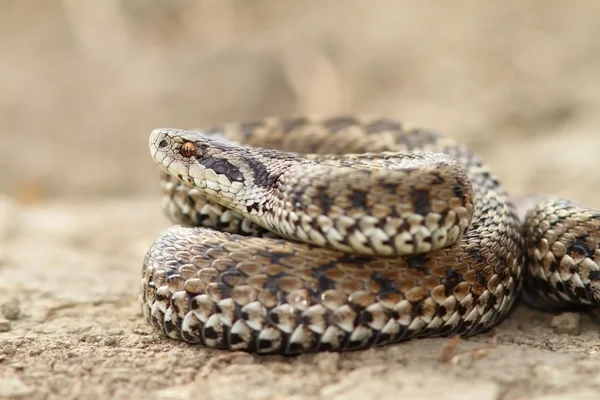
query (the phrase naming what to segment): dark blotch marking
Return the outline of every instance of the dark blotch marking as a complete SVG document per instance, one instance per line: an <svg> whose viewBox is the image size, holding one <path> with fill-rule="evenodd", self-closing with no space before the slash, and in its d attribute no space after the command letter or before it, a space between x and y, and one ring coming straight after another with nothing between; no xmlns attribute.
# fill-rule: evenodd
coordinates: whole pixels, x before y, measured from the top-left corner
<svg viewBox="0 0 600 400"><path fill-rule="evenodd" d="M453 189L453 192L456 197L460 199L463 199L465 194L463 186L459 185L455 185Z"/></svg>
<svg viewBox="0 0 600 400"><path fill-rule="evenodd" d="M425 265L429 258L426 254L419 254L417 255L409 256L405 258L406 261L409 267L427 275L430 275L430 270Z"/></svg>
<svg viewBox="0 0 600 400"><path fill-rule="evenodd" d="M288 347L287 348L287 353L285 354L296 354L302 351L303 349L303 348L300 343L292 342L294 343L289 343Z"/></svg>
<svg viewBox="0 0 600 400"><path fill-rule="evenodd" d="M444 183L444 180L439 173L438 173L434 171L429 174L434 177L434 179L431 183L435 185L438 185ZM456 193L455 191L454 193Z"/></svg>
<svg viewBox="0 0 600 400"><path fill-rule="evenodd" d="M466 250L467 254L469 254L475 262L479 263L480 262L484 262L485 258L480 254L481 246L475 246L473 247L468 247ZM470 243L481 243L481 238L477 231L478 226L473 225L470 230L466 233L466 237Z"/></svg>
<svg viewBox="0 0 600 400"><path fill-rule="evenodd" d="M554 273L558 271L559 263L560 260L556 260L556 258L551 264L549 267L549 271Z"/></svg>
<svg viewBox="0 0 600 400"><path fill-rule="evenodd" d="M431 204L429 198L429 192L424 190L413 190L411 193L412 199L413 197L414 203L415 211L420 214L425 215L431 211Z"/></svg>
<svg viewBox="0 0 600 400"><path fill-rule="evenodd" d="M577 238L572 245L568 247L567 253L576 253L580 255L589 257L593 259L595 249L591 249L589 245L585 242L589 239L589 235L584 235Z"/></svg>
<svg viewBox="0 0 600 400"><path fill-rule="evenodd" d="M589 274L589 278L591 281L600 280L600 271L590 271Z"/></svg>
<svg viewBox="0 0 600 400"><path fill-rule="evenodd" d="M313 199L313 203L318 206L322 209L323 214L327 214L330 210L333 204L333 200L327 192L327 186L316 186L317 191L316 198ZM297 195L296 200L303 204L302 199L303 192L297 192L298 196Z"/></svg>
<svg viewBox="0 0 600 400"><path fill-rule="evenodd" d="M324 121L323 124L327 129L335 133L344 129L350 126L359 124L359 122L356 118L349 116L341 116L336 118L332 118Z"/></svg>
<svg viewBox="0 0 600 400"><path fill-rule="evenodd" d="M221 174L227 176L230 181L244 182L244 177L239 168L232 164L228 160L221 158L207 158L209 159L202 160L201 164L207 168L213 169L217 174Z"/></svg>
<svg viewBox="0 0 600 400"><path fill-rule="evenodd" d="M192 335L186 331L181 331L181 336L186 342L191 343L197 343L202 341L200 340L199 339L199 338ZM198 329L195 328L194 330L197 334Z"/></svg>
<svg viewBox="0 0 600 400"><path fill-rule="evenodd" d="M373 321L373 317L371 313L367 311L363 310L359 312L357 317L355 321L356 324L365 325Z"/></svg>
<svg viewBox="0 0 600 400"><path fill-rule="evenodd" d="M241 341L243 341L240 335L233 333L231 335L230 333L229 341L230 345L236 345L243 342Z"/></svg>
<svg viewBox="0 0 600 400"><path fill-rule="evenodd" d="M279 315L275 313L270 313L269 312L268 317L271 323L275 324L279 324L280 322Z"/></svg>
<svg viewBox="0 0 600 400"><path fill-rule="evenodd" d="M302 204L303 202L304 190L301 188L295 187L293 192L291 195L291 203L295 205L297 203L298 203Z"/></svg>
<svg viewBox="0 0 600 400"><path fill-rule="evenodd" d="M246 157L245 160L246 164L250 167L254 176L254 180L256 184L262 187L268 187L272 186L275 181L280 175L272 175L268 170L264 164L259 162L251 157Z"/></svg>
<svg viewBox="0 0 600 400"><path fill-rule="evenodd" d="M246 208L247 212L250 213L254 210L254 211L258 211L260 207L261 206L257 203L252 203L251 205L247 205Z"/></svg>
<svg viewBox="0 0 600 400"><path fill-rule="evenodd" d="M323 341L320 345L319 350L324 351L331 351L333 348L332 344L324 342Z"/></svg>
<svg viewBox="0 0 600 400"><path fill-rule="evenodd" d="M218 339L219 335L215 329L211 327L206 327L204 330L204 337L208 339Z"/></svg>
<svg viewBox="0 0 600 400"><path fill-rule="evenodd" d="M559 281L555 284L554 289L554 290L564 294L569 294L567 293L571 290L566 287L564 281ZM552 285L548 284L547 285L552 291Z"/></svg>
<svg viewBox="0 0 600 400"><path fill-rule="evenodd" d="M282 133L286 134L291 132L298 128L299 128L308 124L309 120L305 117L295 117L297 118L292 118L286 119L282 122L281 129Z"/></svg>
<svg viewBox="0 0 600 400"><path fill-rule="evenodd" d="M375 336L376 338L374 344L375 345L381 344L384 343L388 343L392 338L392 336L388 334L380 332L377 333L379 334Z"/></svg>
<svg viewBox="0 0 600 400"><path fill-rule="evenodd" d="M380 289L378 297L380 299L385 299L385 296L394 293L399 293L393 286L393 282L389 279L383 276L378 272L372 272L371 279L376 282Z"/></svg>
<svg viewBox="0 0 600 400"><path fill-rule="evenodd" d="M478 248L472 247L474 248L467 248L467 252L473 259L476 263L479 263L484 262L484 257L480 254L480 250Z"/></svg>
<svg viewBox="0 0 600 400"><path fill-rule="evenodd" d="M578 242L575 243L569 247L569 252L571 252L576 253L581 255L586 256L588 255L588 251L586 247L581 243L577 243Z"/></svg>
<svg viewBox="0 0 600 400"><path fill-rule="evenodd" d="M367 197L368 193L366 192L361 191L357 190L355 190L351 193L350 200L351 202L354 207L361 208L365 208L365 207L367 203Z"/></svg>
<svg viewBox="0 0 600 400"><path fill-rule="evenodd" d="M175 324L173 320L166 320L168 321L164 321L164 324L165 330L171 332L175 331L180 332L180 331L179 327Z"/></svg>
<svg viewBox="0 0 600 400"><path fill-rule="evenodd" d="M318 275L318 286L321 291L325 291L333 288L331 287L333 286L331 280L324 275L320 275L319 277Z"/></svg>
<svg viewBox="0 0 600 400"><path fill-rule="evenodd" d="M197 148L199 153L202 154L210 147L210 145L205 143L196 143Z"/></svg>
<svg viewBox="0 0 600 400"><path fill-rule="evenodd" d="M158 292L156 294L156 300L160 302L161 302L169 298L169 296L165 294L160 294L162 293Z"/></svg>
<svg viewBox="0 0 600 400"><path fill-rule="evenodd" d="M377 338L377 334L373 334L373 330L371 329L372 334L370 337L363 341L359 340L355 341L348 341L347 349L357 350L362 349L366 349L372 347L373 344Z"/></svg>
<svg viewBox="0 0 600 400"><path fill-rule="evenodd" d="M586 288L577 286L578 287L574 287L572 291L575 296L571 295L570 296L574 301L578 301L578 299L586 299L589 301L591 296L590 295L590 294Z"/></svg>
<svg viewBox="0 0 600 400"><path fill-rule="evenodd" d="M452 294L453 290L459 283L463 281L462 277L457 273L456 272L451 270L451 268L447 268L446 276L443 282L444 287L445 285L446 291L446 296L448 296Z"/></svg>
<svg viewBox="0 0 600 400"><path fill-rule="evenodd" d="M180 312L180 308L178 304L175 302L171 302L171 307L172 307L175 314L178 314Z"/></svg>
<svg viewBox="0 0 600 400"><path fill-rule="evenodd" d="M313 322L312 321L310 316L301 316L299 320L301 324L305 325L309 325Z"/></svg>
<svg viewBox="0 0 600 400"><path fill-rule="evenodd" d="M364 129L366 134L376 134L381 132L390 131L402 131L402 125L400 122L388 119L379 119L364 125Z"/></svg>
<svg viewBox="0 0 600 400"><path fill-rule="evenodd" d="M414 318L419 317L422 315L423 309L423 302L421 301L417 301L419 302L411 302L413 306L411 316Z"/></svg>
<svg viewBox="0 0 600 400"><path fill-rule="evenodd" d="M441 317L445 316L447 312L448 311L446 307L442 305L439 305L436 311L436 316Z"/></svg>
<svg viewBox="0 0 600 400"><path fill-rule="evenodd" d="M260 339L258 342L258 348L261 349L269 349L271 348L273 344L272 341L264 339Z"/></svg>

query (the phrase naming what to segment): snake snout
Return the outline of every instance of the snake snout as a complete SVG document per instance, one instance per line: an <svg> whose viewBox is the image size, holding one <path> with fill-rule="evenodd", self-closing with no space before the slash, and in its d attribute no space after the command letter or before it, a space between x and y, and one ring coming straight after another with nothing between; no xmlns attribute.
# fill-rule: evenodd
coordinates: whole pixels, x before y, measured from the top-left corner
<svg viewBox="0 0 600 400"><path fill-rule="evenodd" d="M151 150L156 151L164 151L168 150L171 144L172 140L168 133L165 129L156 129L152 131L150 137L149 142Z"/></svg>

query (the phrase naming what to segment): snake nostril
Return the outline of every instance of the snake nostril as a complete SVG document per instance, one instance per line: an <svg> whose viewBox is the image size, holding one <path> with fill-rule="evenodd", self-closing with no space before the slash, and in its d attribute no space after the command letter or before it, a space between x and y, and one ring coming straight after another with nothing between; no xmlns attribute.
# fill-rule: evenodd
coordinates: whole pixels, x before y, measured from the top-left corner
<svg viewBox="0 0 600 400"><path fill-rule="evenodd" d="M163 149L167 147L168 145L168 141L165 139L164 139L159 142L158 147L159 149Z"/></svg>

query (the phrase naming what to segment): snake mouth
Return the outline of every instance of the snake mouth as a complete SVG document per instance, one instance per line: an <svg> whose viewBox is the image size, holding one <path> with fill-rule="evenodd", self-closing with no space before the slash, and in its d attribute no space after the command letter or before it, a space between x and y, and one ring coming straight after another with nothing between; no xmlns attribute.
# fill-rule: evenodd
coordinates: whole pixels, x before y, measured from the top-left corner
<svg viewBox="0 0 600 400"><path fill-rule="evenodd" d="M183 182L191 186L196 186L196 182L195 182L194 178L188 175L187 176L180 174L175 174L176 177Z"/></svg>

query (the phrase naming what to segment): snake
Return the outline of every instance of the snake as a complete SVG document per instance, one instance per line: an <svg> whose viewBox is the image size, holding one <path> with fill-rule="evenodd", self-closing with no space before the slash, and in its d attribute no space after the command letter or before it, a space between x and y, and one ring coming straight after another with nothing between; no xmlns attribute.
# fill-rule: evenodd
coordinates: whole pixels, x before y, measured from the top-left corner
<svg viewBox="0 0 600 400"><path fill-rule="evenodd" d="M472 336L498 325L522 298L527 305L545 311L596 310L600 302L600 211L563 198L544 198L521 216L513 199L487 164L470 149L436 130L414 127L392 118L374 116L334 115L326 116L267 117L249 122L233 122L195 129L156 128L149 137L150 153L160 172L159 184L164 213L172 223L154 241L143 261L139 299L144 317L156 331L169 338L213 348L264 354L293 355L312 352L362 350L418 338Z"/></svg>

